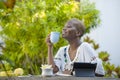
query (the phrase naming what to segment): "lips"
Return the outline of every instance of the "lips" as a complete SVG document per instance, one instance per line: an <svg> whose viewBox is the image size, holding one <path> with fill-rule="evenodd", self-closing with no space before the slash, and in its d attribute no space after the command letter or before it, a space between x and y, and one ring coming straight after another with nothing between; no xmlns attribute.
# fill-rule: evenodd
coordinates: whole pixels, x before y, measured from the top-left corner
<svg viewBox="0 0 120 80"><path fill-rule="evenodd" d="M65 32L62 32L62 36L66 35L65 34Z"/></svg>
<svg viewBox="0 0 120 80"><path fill-rule="evenodd" d="M64 35L64 33L61 34Z"/></svg>
<svg viewBox="0 0 120 80"><path fill-rule="evenodd" d="M63 32L62 35L65 35L66 33L67 32Z"/></svg>
<svg viewBox="0 0 120 80"><path fill-rule="evenodd" d="M62 33L63 36L65 33Z"/></svg>
<svg viewBox="0 0 120 80"><path fill-rule="evenodd" d="M64 30L63 32L62 30L62 34L65 34Z"/></svg>
<svg viewBox="0 0 120 80"><path fill-rule="evenodd" d="M63 31L62 33L62 37L65 38L67 37L67 32Z"/></svg>

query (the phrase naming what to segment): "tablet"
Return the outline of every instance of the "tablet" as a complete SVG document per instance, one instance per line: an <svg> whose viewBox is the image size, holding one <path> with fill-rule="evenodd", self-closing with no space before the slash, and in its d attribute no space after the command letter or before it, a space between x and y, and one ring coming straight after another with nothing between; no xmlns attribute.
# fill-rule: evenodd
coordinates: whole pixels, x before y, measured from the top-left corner
<svg viewBox="0 0 120 80"><path fill-rule="evenodd" d="M74 62L73 67L73 71L75 71L75 76L80 77L94 77L95 75L95 71L97 63L84 63L78 62Z"/></svg>

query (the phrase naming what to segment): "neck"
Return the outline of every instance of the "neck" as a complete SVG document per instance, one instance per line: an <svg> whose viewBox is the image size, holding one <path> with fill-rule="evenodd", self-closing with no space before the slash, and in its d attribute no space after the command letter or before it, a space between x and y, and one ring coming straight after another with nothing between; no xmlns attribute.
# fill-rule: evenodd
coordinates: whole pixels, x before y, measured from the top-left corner
<svg viewBox="0 0 120 80"><path fill-rule="evenodd" d="M78 47L82 42L81 43L80 39L74 39L70 41L69 42L71 51L72 50L76 50Z"/></svg>

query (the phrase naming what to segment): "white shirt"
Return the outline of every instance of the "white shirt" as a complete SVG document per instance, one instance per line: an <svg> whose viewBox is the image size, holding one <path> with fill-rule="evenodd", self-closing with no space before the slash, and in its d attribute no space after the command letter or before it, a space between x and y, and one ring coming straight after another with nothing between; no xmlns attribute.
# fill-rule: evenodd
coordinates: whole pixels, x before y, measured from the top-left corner
<svg viewBox="0 0 120 80"><path fill-rule="evenodd" d="M66 46L60 48L55 56L54 61L56 65L59 69L59 72L64 71L66 69L71 70L73 67L73 62L93 62L97 63L97 65L95 73L97 73L103 75L104 75L104 69L103 68L101 59L98 58L94 50L90 45L91 44L89 44L85 42L83 42L78 48L76 54L76 55L73 61L72 62L69 56L68 49L69 51L69 46L70 45Z"/></svg>

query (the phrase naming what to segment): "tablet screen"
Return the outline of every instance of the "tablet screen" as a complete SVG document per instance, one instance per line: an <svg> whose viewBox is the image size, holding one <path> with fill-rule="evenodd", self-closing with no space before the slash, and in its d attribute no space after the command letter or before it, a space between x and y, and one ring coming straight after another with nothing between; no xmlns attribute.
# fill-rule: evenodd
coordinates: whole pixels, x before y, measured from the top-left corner
<svg viewBox="0 0 120 80"><path fill-rule="evenodd" d="M74 62L73 67L73 69L94 69L95 71L97 63L86 63L78 62Z"/></svg>

